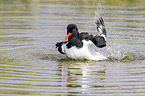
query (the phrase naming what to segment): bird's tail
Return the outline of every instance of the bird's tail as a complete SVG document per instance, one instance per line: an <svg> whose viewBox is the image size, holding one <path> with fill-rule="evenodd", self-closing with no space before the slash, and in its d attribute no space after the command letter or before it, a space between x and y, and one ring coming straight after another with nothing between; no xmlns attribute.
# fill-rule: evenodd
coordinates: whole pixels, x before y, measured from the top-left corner
<svg viewBox="0 0 145 96"><path fill-rule="evenodd" d="M105 35L106 38L107 35L105 27L104 22L102 17L101 17L96 21L98 22L95 22L97 26L97 29L100 33L100 35Z"/></svg>

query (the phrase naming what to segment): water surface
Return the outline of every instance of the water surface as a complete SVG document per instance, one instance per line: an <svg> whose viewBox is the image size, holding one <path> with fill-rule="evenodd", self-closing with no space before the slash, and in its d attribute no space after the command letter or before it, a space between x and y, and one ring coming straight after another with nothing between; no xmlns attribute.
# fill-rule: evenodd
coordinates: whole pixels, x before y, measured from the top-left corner
<svg viewBox="0 0 145 96"><path fill-rule="evenodd" d="M102 96L106 95L115 96L123 96L128 95L133 96L145 95L145 49L145 26L144 28L145 20L145 2L142 0L126 0L124 1L120 0L114 1L116 0L107 1L109 0L102 0L98 1L94 0L87 0L83 1L79 0L75 1L71 0L15 0L4 0L0 4L0 75L0 96L17 96L15 95L23 96L49 96L47 95L55 96L84 95L89 96L87 95ZM107 57L113 58L112 60L100 61L74 60L70 59L65 56L60 54L55 47L56 42L61 41L65 38L66 34L66 26L71 23L77 24L80 32L83 31L89 32L89 33L94 35L99 34L96 29L95 20L99 18L101 15L104 19L108 35L107 38L107 47L98 50Z"/></svg>

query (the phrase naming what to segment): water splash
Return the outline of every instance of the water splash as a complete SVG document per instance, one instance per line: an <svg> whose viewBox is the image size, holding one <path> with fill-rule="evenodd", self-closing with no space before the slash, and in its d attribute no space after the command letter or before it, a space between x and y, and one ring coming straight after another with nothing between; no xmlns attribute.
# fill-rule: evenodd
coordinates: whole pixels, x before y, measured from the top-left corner
<svg viewBox="0 0 145 96"><path fill-rule="evenodd" d="M136 52L140 49L136 50L135 48L129 48L125 39L120 37L122 34L127 35L124 33L119 29L113 29L111 28L112 24L111 22L110 24L110 22L106 24L106 22L105 22L108 35L107 46L106 48L100 49L98 51L103 54L107 57L112 58L110 59L116 62L129 62L137 60L145 60L145 56L141 54L138 52ZM94 18L96 19L100 17L100 16L105 17L105 15L103 11L103 6L102 8L101 3L98 3L97 10L93 13L95 13ZM113 35L115 34L117 33L117 35ZM111 36L113 37L110 37Z"/></svg>
<svg viewBox="0 0 145 96"><path fill-rule="evenodd" d="M137 60L145 60L145 56L141 54L140 53L135 51L135 50L132 49L127 47L127 46L121 44L111 43L111 46L108 46L102 50L100 49L99 51L103 54L109 58L112 58L110 59L116 62L129 62Z"/></svg>

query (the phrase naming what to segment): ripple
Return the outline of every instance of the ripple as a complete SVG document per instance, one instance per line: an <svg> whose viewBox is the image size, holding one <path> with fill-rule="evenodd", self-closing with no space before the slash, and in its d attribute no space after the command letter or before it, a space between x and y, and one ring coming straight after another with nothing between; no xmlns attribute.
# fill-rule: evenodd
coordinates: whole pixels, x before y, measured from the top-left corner
<svg viewBox="0 0 145 96"><path fill-rule="evenodd" d="M0 28L0 78L0 95L5 96L15 96L19 95L24 96L25 95L33 96L50 95L54 96L58 95L83 95L90 96L88 95L101 96L107 95L114 96L122 95L124 96L128 95L132 96L145 95L145 76L144 78L145 73L144 38L144 23L145 19L144 16L144 2L141 0L131 2L125 1L120 0L115 2L113 1L94 1L90 0L78 1L73 1L57 0L57 2L52 0L41 0L39 3L39 0L18 0L12 1L12 0L8 2L6 1L1 5L0 12L0 17L1 21ZM101 15L104 19L108 35L107 42L107 47L102 49L98 49L99 52L110 58L109 60L95 61L72 59L68 58L64 55L59 54L55 47L55 43L64 39L66 34L66 26L70 23L74 23L78 25L80 31L87 31L94 35L99 34L99 32L96 32L96 26L93 21L100 17Z"/></svg>

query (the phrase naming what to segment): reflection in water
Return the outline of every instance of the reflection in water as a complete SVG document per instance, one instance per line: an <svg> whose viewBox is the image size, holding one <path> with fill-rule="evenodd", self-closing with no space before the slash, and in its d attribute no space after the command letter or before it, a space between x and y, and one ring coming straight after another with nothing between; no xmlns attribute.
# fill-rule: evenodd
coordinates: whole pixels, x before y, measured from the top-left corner
<svg viewBox="0 0 145 96"><path fill-rule="evenodd" d="M91 65L91 61L86 61L88 62L83 62L77 63L73 62L69 63L71 62L65 63L61 62L60 65L61 68L62 66L62 76L66 77L66 82L65 80L66 84L65 87L67 87L67 90L72 90L68 92L71 96L71 92L73 94L91 94L91 92L90 88L97 89L95 88L106 87L103 85L103 81L105 78L104 79L105 74L105 70L103 66L95 63L93 61ZM77 89L79 90L76 90Z"/></svg>
<svg viewBox="0 0 145 96"><path fill-rule="evenodd" d="M90 95L101 94L105 94L105 92L109 93L110 94L116 93L117 94L127 94L134 95L131 93L135 91L134 90L130 90L130 86L138 86L139 88L138 83L135 83L136 82L137 79L136 76L133 76L132 72L135 66L133 66L130 70L130 63L125 63L127 64L121 63L117 63L117 64L112 62L108 63L110 61L100 61L102 62L89 61L85 62L82 61L78 62L65 62L67 63L62 62L61 61L59 65L62 70L62 77L66 78L63 80L63 84L67 84L66 85L62 85L62 88L66 90L67 90L68 95L86 94ZM139 66L138 68L137 66L138 71L141 71ZM141 66L143 65L140 62ZM130 81L130 80L134 80L131 82ZM125 92L121 91L124 90ZM143 81L145 80L144 78ZM107 63L109 64L106 64ZM104 93L101 93L102 92Z"/></svg>

